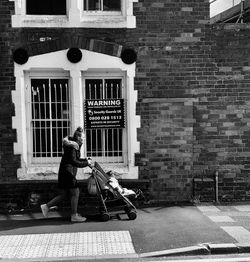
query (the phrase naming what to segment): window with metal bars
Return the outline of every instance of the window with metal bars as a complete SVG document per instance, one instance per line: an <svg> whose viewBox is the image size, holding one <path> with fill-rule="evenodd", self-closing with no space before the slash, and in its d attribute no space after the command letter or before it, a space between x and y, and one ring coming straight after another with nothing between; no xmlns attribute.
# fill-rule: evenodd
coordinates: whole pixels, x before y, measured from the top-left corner
<svg viewBox="0 0 250 262"><path fill-rule="evenodd" d="M121 10L121 0L84 0L84 11L111 11L120 12Z"/></svg>
<svg viewBox="0 0 250 262"><path fill-rule="evenodd" d="M70 128L70 118L69 95L68 79L56 78L31 78L31 125L32 143L31 147L32 151L32 161L37 162L42 162L62 155L62 139L69 134Z"/></svg>
<svg viewBox="0 0 250 262"><path fill-rule="evenodd" d="M126 128L97 128L95 129L86 129L86 148L87 156L95 158L95 160L104 163L124 163L126 160L126 146L124 141L126 133ZM100 78L96 79L85 79L85 99L104 99L123 98L124 94L122 80L121 78L115 78L111 79L105 78Z"/></svg>

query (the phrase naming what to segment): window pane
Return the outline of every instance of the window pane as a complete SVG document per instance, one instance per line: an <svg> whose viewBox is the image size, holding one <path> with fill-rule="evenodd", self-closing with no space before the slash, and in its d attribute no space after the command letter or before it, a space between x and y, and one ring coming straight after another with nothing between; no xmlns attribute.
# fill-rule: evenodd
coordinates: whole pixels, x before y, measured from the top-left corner
<svg viewBox="0 0 250 262"><path fill-rule="evenodd" d="M32 118L35 119L45 119L49 117L49 81L46 79L32 79L31 82L31 89L32 109Z"/></svg>
<svg viewBox="0 0 250 262"><path fill-rule="evenodd" d="M102 133L101 129L96 129L94 130L88 130L86 131L87 139L86 138L87 146L87 156L93 156L97 157L98 156L102 156Z"/></svg>
<svg viewBox="0 0 250 262"><path fill-rule="evenodd" d="M101 157L102 161L107 162L114 162L118 163L123 161L123 128L101 128L97 129L86 129L86 136L87 156L92 157ZM85 79L85 93L86 99L101 99L122 98L122 78L110 79L106 79Z"/></svg>
<svg viewBox="0 0 250 262"><path fill-rule="evenodd" d="M69 133L69 100L68 79L31 79L31 105L32 117L31 126L33 138L33 157L37 158L40 157L46 158L51 157L58 157L62 155L62 139Z"/></svg>
<svg viewBox="0 0 250 262"><path fill-rule="evenodd" d="M66 91L67 83L68 80L64 79L52 79L51 82L51 95L52 117L54 119L62 119L67 116L68 100L67 102L68 96L68 95Z"/></svg>
<svg viewBox="0 0 250 262"><path fill-rule="evenodd" d="M121 79L105 79L105 98L122 98L121 81Z"/></svg>
<svg viewBox="0 0 250 262"><path fill-rule="evenodd" d="M86 99L102 99L103 97L103 90L102 79L87 79L85 83L86 87Z"/></svg>
<svg viewBox="0 0 250 262"><path fill-rule="evenodd" d="M121 156L122 154L122 129L117 129L111 128L113 129L106 129L105 132L106 141L105 148L106 155L112 157L117 156Z"/></svg>
<svg viewBox="0 0 250 262"><path fill-rule="evenodd" d="M26 0L26 10L27 14L34 15L66 15L66 0L45 0L41 1L33 0Z"/></svg>
<svg viewBox="0 0 250 262"><path fill-rule="evenodd" d="M62 144L62 139L68 135L68 123L67 121L63 121L57 122L59 121L53 121L52 124L52 156L55 157L60 157L62 154L63 149Z"/></svg>
<svg viewBox="0 0 250 262"><path fill-rule="evenodd" d="M87 11L99 11L97 10L106 11L121 11L121 0L88 0L84 0L84 10Z"/></svg>
<svg viewBox="0 0 250 262"><path fill-rule="evenodd" d="M87 11L94 11L101 10L101 0L84 0L84 10Z"/></svg>
<svg viewBox="0 0 250 262"><path fill-rule="evenodd" d="M103 10L106 11L120 11L121 9L121 4L120 0L103 0Z"/></svg>
<svg viewBox="0 0 250 262"><path fill-rule="evenodd" d="M122 144L122 129L117 129L111 128L113 129L96 129L86 130L86 134L87 140L86 138L87 146L87 156L90 157L113 157L122 156L123 147Z"/></svg>

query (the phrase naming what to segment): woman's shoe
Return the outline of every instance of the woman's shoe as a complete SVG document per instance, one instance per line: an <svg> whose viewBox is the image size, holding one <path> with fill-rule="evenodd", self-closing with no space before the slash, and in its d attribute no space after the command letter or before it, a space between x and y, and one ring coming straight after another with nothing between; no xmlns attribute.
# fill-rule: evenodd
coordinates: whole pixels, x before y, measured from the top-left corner
<svg viewBox="0 0 250 262"><path fill-rule="evenodd" d="M46 217L48 216L49 209L47 205L48 204L44 204L40 205L41 210L45 218Z"/></svg>
<svg viewBox="0 0 250 262"><path fill-rule="evenodd" d="M86 218L81 216L82 215L77 214L73 214L72 216L71 214L71 222L85 222L86 220Z"/></svg>

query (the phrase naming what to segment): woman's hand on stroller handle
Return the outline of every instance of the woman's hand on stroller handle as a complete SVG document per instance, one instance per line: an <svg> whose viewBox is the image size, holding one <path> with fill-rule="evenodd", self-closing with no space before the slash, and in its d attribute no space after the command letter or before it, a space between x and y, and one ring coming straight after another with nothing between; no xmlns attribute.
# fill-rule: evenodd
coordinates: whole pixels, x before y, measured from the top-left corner
<svg viewBox="0 0 250 262"><path fill-rule="evenodd" d="M95 166L95 161L91 161L93 160L89 157L87 159L88 162L88 166L92 168Z"/></svg>

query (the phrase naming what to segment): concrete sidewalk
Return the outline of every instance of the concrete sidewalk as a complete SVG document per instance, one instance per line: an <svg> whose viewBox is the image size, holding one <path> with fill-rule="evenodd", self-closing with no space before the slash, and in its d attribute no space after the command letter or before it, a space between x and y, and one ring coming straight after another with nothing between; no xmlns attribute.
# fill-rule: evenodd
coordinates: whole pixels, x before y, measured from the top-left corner
<svg viewBox="0 0 250 262"><path fill-rule="evenodd" d="M41 213L32 213L0 216L0 259L19 261L58 261L68 259L72 261L87 259L108 259L129 258L134 259L165 256L187 255L226 254L246 253L250 252L250 205L214 205L205 204L194 206L190 205L153 207L138 209L137 220L128 220L126 215L102 223L94 217L89 217L86 223L70 223L69 218L58 212L51 212L49 218L43 218Z"/></svg>

